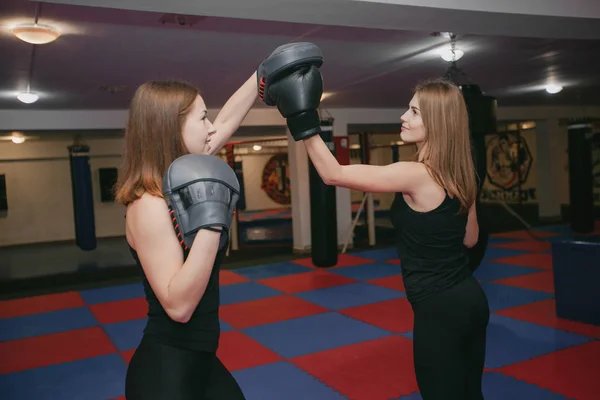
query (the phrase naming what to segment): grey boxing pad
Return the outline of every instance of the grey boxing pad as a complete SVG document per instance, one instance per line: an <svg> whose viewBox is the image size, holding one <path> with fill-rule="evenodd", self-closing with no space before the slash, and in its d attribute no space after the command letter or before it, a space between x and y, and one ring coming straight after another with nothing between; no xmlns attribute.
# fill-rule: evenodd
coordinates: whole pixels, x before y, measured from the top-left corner
<svg viewBox="0 0 600 400"><path fill-rule="evenodd" d="M175 225L177 225L181 235L179 243L190 249L198 230L219 226L223 228L219 250L228 246L229 230L240 192L240 186L237 177L231 167L220 158L210 155L189 154L178 158L170 165L163 178L162 191L171 210Z"/></svg>
<svg viewBox="0 0 600 400"><path fill-rule="evenodd" d="M314 65L317 69L322 66L324 59L320 48L314 44L309 42L297 42L278 46L259 66L257 73L259 97L268 105L272 106L277 103L267 96L267 87L272 83L291 73L298 67Z"/></svg>

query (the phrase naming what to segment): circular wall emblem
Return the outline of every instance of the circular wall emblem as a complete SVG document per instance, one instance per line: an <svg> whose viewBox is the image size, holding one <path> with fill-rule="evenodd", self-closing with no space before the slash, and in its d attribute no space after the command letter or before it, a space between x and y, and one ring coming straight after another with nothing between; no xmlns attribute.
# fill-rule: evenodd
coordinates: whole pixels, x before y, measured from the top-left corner
<svg viewBox="0 0 600 400"><path fill-rule="evenodd" d="M490 183L499 188L506 190L510 190L526 182L533 162L532 155L525 139L521 136L515 133L503 133L494 136L487 144L487 173Z"/></svg>
<svg viewBox="0 0 600 400"><path fill-rule="evenodd" d="M286 205L291 204L291 199L288 158L287 153L278 153L280 154L273 155L267 162L263 170L261 188L272 200L279 204Z"/></svg>

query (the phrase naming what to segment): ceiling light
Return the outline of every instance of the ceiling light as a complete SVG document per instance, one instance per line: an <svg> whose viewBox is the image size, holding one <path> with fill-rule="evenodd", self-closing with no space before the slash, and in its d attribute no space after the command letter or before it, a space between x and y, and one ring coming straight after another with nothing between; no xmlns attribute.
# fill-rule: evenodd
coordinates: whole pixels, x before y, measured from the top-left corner
<svg viewBox="0 0 600 400"><path fill-rule="evenodd" d="M452 48L450 48L442 50L440 54L441 58L448 62L455 61L457 61L463 57L464 53L463 51L459 49L455 49L453 54Z"/></svg>
<svg viewBox="0 0 600 400"><path fill-rule="evenodd" d="M551 85L547 85L545 89L548 93L553 94L559 93L563 88L562 86L555 84L549 84Z"/></svg>
<svg viewBox="0 0 600 400"><path fill-rule="evenodd" d="M16 37L25 42L32 44L46 44L54 41L61 35L51 27L45 25L31 24L24 24L16 27L10 30Z"/></svg>
<svg viewBox="0 0 600 400"><path fill-rule="evenodd" d="M39 98L39 97L36 93L28 92L22 92L17 95L17 99L24 103L28 104L35 103Z"/></svg>
<svg viewBox="0 0 600 400"><path fill-rule="evenodd" d="M25 137L23 136L17 135L13 135L11 138L12 142L16 144L21 144L25 142Z"/></svg>
<svg viewBox="0 0 600 400"><path fill-rule="evenodd" d="M259 145L254 145L253 148L253 150L258 151L262 149L263 148Z"/></svg>

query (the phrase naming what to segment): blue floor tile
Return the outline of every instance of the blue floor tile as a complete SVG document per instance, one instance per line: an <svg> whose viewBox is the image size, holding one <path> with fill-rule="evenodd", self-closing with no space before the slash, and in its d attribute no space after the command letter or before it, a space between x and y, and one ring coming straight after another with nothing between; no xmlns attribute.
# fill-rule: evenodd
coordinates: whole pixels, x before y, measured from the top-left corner
<svg viewBox="0 0 600 400"><path fill-rule="evenodd" d="M343 285L299 293L298 292L295 296L332 310L337 310L389 300L406 297L406 293L362 282Z"/></svg>
<svg viewBox="0 0 600 400"><path fill-rule="evenodd" d="M474 272L474 277L479 280L490 281L518 276L540 272L540 268L524 267L507 264L498 263L487 260L482 262L479 268Z"/></svg>
<svg viewBox="0 0 600 400"><path fill-rule="evenodd" d="M235 329L230 325L225 322L226 321L220 320L220 331L223 332L227 332L233 330Z"/></svg>
<svg viewBox="0 0 600 400"><path fill-rule="evenodd" d="M484 373L482 381L482 390L485 400L503 400L512 399L519 400L523 399L548 400L566 400L567 398L559 394L554 393L549 390L541 388L535 385L526 383L504 375L500 373ZM422 400L420 393L411 394L413 395L400 397L398 400Z"/></svg>
<svg viewBox="0 0 600 400"><path fill-rule="evenodd" d="M488 247L484 256L484 260L493 260L497 258L502 258L526 254L530 253L528 251L504 248Z"/></svg>
<svg viewBox="0 0 600 400"><path fill-rule="evenodd" d="M220 304L225 305L260 299L277 296L283 293L279 291L255 282L244 282L235 284L222 286L220 288Z"/></svg>
<svg viewBox="0 0 600 400"><path fill-rule="evenodd" d="M112 354L103 356L49 366L0 376L0 398L4 399L33 400L43 400L47 399L58 400L103 400L123 396L125 392L126 365L119 354Z"/></svg>
<svg viewBox="0 0 600 400"><path fill-rule="evenodd" d="M556 351L584 343L592 340L591 338L554 329L497 315L491 315L490 322L487 332L486 368L497 368L537 357Z"/></svg>
<svg viewBox="0 0 600 400"><path fill-rule="evenodd" d="M290 262L280 262L278 263L274 263L236 269L235 272L249 279L256 280L277 277L289 275L306 272L314 271L314 269Z"/></svg>
<svg viewBox="0 0 600 400"><path fill-rule="evenodd" d="M142 337L144 329L148 320L144 318L142 319L134 320L103 325L103 328L113 343L119 351L124 351L133 349L137 347Z"/></svg>
<svg viewBox="0 0 600 400"><path fill-rule="evenodd" d="M480 284L486 294L491 311L494 312L500 310L514 307L552 298L555 296L551 293L549 293L508 286L489 282L484 282Z"/></svg>
<svg viewBox="0 0 600 400"><path fill-rule="evenodd" d="M354 256L359 257L381 261L384 261L393 259L397 259L399 258L397 250L394 248L383 248L385 249L370 250L351 252L349 254Z"/></svg>
<svg viewBox="0 0 600 400"><path fill-rule="evenodd" d="M87 307L80 307L68 309L10 318L0 319L0 341L7 341L62 332L76 329L80 329L100 325Z"/></svg>
<svg viewBox="0 0 600 400"><path fill-rule="evenodd" d="M290 358L347 345L389 336L389 332L357 320L335 313L325 313L317 315L290 320L244 329L243 332L282 356Z"/></svg>
<svg viewBox="0 0 600 400"><path fill-rule="evenodd" d="M88 304L95 304L143 297L145 296L142 283L134 283L136 284L120 285L102 288L85 290L79 292L83 299Z"/></svg>
<svg viewBox="0 0 600 400"><path fill-rule="evenodd" d="M392 276L401 274L401 266L384 262L376 262L374 263L364 264L333 269L330 272L352 278L358 280L367 280Z"/></svg>
<svg viewBox="0 0 600 400"><path fill-rule="evenodd" d="M232 374L242 389L247 400L304 400L308 399L341 400L345 398L291 363L284 361L275 363L233 372Z"/></svg>
<svg viewBox="0 0 600 400"><path fill-rule="evenodd" d="M499 373L486 373L483 377L482 385L484 398L488 400L526 399L545 400L566 400L567 398L559 394L554 393L549 390L541 388L535 385L527 383Z"/></svg>

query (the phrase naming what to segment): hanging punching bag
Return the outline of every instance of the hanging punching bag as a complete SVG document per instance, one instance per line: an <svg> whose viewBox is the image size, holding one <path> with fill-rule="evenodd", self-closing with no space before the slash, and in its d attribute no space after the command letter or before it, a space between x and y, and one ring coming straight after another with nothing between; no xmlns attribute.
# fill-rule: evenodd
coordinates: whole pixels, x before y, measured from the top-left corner
<svg viewBox="0 0 600 400"><path fill-rule="evenodd" d="M485 180L487 168L486 165L487 161L486 156L485 135L495 133L497 129L497 102L495 98L491 96L484 95L478 85L462 85L461 88L467 107L469 118L469 128L471 136L472 148L472 155L474 160L477 177L477 195L476 199L477 219L479 227L479 238L477 243L474 247L469 249L470 268L474 271L479 267L485 255L489 239L489 232L484 211L481 206L480 200L481 190Z"/></svg>
<svg viewBox="0 0 600 400"><path fill-rule="evenodd" d="M337 236L336 193L336 188L325 184L312 163L309 157L309 180L311 228L311 251L312 263L318 267L332 267L336 265L338 257ZM320 135L331 151L334 152L333 128L333 121L322 121L322 131Z"/></svg>
<svg viewBox="0 0 600 400"><path fill-rule="evenodd" d="M76 244L80 249L88 251L96 248L96 240L93 196L91 178L91 171L89 163L89 147L85 145L73 144L75 145L68 146L71 176L74 213Z"/></svg>
<svg viewBox="0 0 600 400"><path fill-rule="evenodd" d="M568 149L569 183L571 228L574 232L584 234L590 233L594 231L593 205L593 176L592 153L593 127L590 121L570 121L568 128Z"/></svg>

